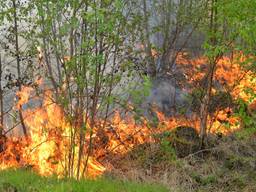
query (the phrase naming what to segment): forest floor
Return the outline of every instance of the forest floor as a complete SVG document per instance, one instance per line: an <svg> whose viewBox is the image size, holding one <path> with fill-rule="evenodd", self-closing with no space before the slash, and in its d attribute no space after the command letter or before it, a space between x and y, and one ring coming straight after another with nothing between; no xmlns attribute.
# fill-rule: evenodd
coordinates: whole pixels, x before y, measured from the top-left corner
<svg viewBox="0 0 256 192"><path fill-rule="evenodd" d="M121 160L117 161L120 164L116 164L117 169L112 171L112 174L119 178L128 179L142 182L146 181L161 184L173 192L256 192L256 136L255 132L249 136L244 136L244 133L240 132L229 136L216 136L212 135L208 140L208 146L201 150L181 158L179 158L174 155L175 151L171 148L167 149L166 146L158 145L142 145L127 155L123 156Z"/></svg>
<svg viewBox="0 0 256 192"><path fill-rule="evenodd" d="M140 184L126 181L114 180L107 178L103 178L95 180L84 180L78 181L72 180L58 179L54 177L42 177L36 174L30 170L21 169L17 170L6 170L0 172L0 192L156 192L154 191L163 192L168 192L168 190L163 187L155 185L145 184Z"/></svg>

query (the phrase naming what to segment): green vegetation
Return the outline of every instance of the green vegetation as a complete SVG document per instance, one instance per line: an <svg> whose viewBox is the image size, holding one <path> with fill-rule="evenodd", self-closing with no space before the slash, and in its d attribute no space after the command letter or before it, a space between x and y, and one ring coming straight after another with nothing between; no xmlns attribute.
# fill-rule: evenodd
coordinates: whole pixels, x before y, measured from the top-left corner
<svg viewBox="0 0 256 192"><path fill-rule="evenodd" d="M0 192L41 192L118 191L167 191L164 187L146 183L159 183L173 191L256 191L256 21L256 0L58 0L0 0L0 168L13 161L17 166L41 166L34 163L48 162L46 168L61 164L63 169L58 175L65 175L65 179L59 179L55 176L45 178L25 169L0 171ZM87 169L91 159L109 163L116 169L110 170L111 178L105 177L95 180L78 180L86 177ZM24 136L17 140L15 136ZM42 110L42 115L35 113ZM127 180L120 180L120 175Z"/></svg>
<svg viewBox="0 0 256 192"><path fill-rule="evenodd" d="M68 179L69 180L62 179L58 179L55 177L47 177L49 178L42 177L28 170L6 170L0 172L0 192L15 192L13 191L21 192L156 192L154 191L163 192L169 191L160 186L152 185L138 184L126 181L121 181L105 178L94 180L85 180L79 181Z"/></svg>

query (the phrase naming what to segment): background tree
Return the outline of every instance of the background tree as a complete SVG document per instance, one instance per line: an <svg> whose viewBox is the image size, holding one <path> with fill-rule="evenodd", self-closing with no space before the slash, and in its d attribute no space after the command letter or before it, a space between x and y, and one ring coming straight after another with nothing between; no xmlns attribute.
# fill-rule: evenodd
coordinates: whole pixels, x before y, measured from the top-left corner
<svg viewBox="0 0 256 192"><path fill-rule="evenodd" d="M255 8L255 2L234 1L232 2L228 2L213 0L209 2L209 30L206 34L205 50L205 54L208 60L208 69L205 77L207 80L206 89L203 100L201 105L200 118L200 133L202 145L204 142L204 138L207 132L208 121L209 107L211 100L211 95L213 83L215 69L218 62L223 56L227 55L231 56L235 51L242 51L242 58L245 54L248 59L245 62L241 63L242 66L250 70L255 72L255 62L253 61L255 56L255 46L253 46L253 42L255 37L255 31L252 30L256 28L251 22L245 21L245 17L251 19L256 17L251 14L251 10ZM239 5L239 10L237 9ZM254 99L252 97L252 102Z"/></svg>

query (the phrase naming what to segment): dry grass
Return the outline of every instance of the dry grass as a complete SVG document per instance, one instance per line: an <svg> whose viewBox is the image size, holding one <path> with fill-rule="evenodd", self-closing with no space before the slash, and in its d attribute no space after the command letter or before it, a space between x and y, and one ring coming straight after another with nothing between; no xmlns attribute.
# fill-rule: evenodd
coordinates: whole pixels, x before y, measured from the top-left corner
<svg viewBox="0 0 256 192"><path fill-rule="evenodd" d="M122 156L110 173L113 176L128 180L143 181L162 184L167 187L171 191L191 192L200 191L215 192L230 191L235 192L237 191L252 192L256 191L256 138L254 137L250 138L245 141L240 140L232 136L219 139L215 139L208 150L204 150L185 157L186 158L176 158L174 157L171 149L171 153L162 150L160 146L156 144L152 146L148 144L139 147L126 156Z"/></svg>

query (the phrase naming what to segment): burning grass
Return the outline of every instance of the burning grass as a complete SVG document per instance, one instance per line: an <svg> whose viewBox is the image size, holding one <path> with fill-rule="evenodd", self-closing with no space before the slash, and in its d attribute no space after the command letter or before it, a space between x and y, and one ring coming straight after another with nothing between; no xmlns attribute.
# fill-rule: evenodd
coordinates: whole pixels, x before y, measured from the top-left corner
<svg viewBox="0 0 256 192"><path fill-rule="evenodd" d="M28 138L16 137L8 138L4 146L4 150L0 155L0 169L27 167L31 167L40 174L46 176L56 174L58 177L73 176L76 174L69 175L70 172L75 173L78 167L80 138L78 132L74 132L75 129L68 119L60 105L54 103L50 91L44 91L44 95L42 105L29 109L23 111L26 125L29 129L30 134ZM83 171L82 176L86 174L92 177L99 176L107 172L118 169L116 166L121 162L120 158L128 154L140 145L158 146L161 142L155 135L170 131L180 126L189 126L199 130L199 121L198 116L192 117L188 120L185 116L166 117L160 112L156 111L158 122L155 127L149 126L150 122L141 117L140 122L138 124L132 116L122 118L118 112L105 122L101 119L96 119L95 127L90 127L90 121L85 126L86 130L93 130L93 132L87 131L85 135L85 147L83 148L82 167L79 167ZM230 58L225 57L218 62L216 80L221 83L222 88L230 92L234 99L242 99L249 103L253 103L250 92L245 91L246 88L255 90L256 84L254 76L250 71L242 69L238 64L233 62ZM227 135L240 128L241 123L241 119L233 114L235 110L227 107L224 109L215 110L209 123L209 132L214 133L220 133ZM203 71L198 69L204 67L205 59L202 58L190 61L191 66L187 65L185 71L192 85L196 86L202 78ZM20 99L17 104L17 109L22 109L22 105L34 98L32 89L25 87L22 92L18 93ZM94 142L93 147L93 153L86 157L90 140L90 135ZM180 65L185 65L188 61L180 58L178 61ZM124 172L130 169L132 165L128 164ZM71 169L70 162L70 157L73 163ZM162 154L156 153L156 155L161 156L166 154ZM166 169L161 166L157 169ZM227 110L231 113L227 115Z"/></svg>

